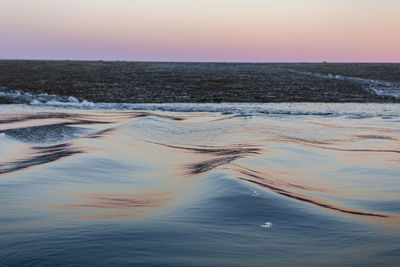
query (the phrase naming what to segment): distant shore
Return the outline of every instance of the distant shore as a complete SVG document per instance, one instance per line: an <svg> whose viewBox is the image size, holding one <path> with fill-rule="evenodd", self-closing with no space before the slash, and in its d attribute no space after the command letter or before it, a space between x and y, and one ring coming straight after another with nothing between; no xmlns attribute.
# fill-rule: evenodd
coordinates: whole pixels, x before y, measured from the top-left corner
<svg viewBox="0 0 400 267"><path fill-rule="evenodd" d="M396 96L396 92L400 93L400 64L368 63L216 63L184 63L101 61L50 61L28 60L0 60L0 87L34 93L43 93L70 96L95 102L138 103L169 103L176 102L197 103L206 102L210 103L221 102L382 102L393 103L400 102L400 98ZM13 102L0 95L0 103L6 104Z"/></svg>

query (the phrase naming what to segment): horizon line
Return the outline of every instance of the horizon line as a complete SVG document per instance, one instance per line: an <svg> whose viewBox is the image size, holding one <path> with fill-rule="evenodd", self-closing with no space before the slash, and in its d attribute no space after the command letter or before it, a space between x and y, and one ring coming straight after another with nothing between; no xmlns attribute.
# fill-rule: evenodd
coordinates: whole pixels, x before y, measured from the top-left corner
<svg viewBox="0 0 400 267"><path fill-rule="evenodd" d="M25 58L27 59L19 58L0 58L0 61L70 61L93 62L125 62L148 63L213 63L230 64L228 63L237 64L274 64L272 63L281 64L317 64L400 64L400 62L380 61L318 61L234 61L236 60L228 61L207 61L173 60L139 60L117 59L57 59Z"/></svg>

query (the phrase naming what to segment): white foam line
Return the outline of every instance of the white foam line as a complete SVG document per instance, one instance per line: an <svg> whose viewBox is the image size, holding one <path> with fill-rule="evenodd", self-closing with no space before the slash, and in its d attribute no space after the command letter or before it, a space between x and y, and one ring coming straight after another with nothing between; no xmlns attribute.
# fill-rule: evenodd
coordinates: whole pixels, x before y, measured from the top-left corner
<svg viewBox="0 0 400 267"><path fill-rule="evenodd" d="M315 77L340 80L347 81L352 81L358 83L362 85L364 90L371 92L377 95L384 96L389 96L397 98L395 99L400 99L400 87L390 82L362 78L356 77L352 77L337 75L326 74L300 71L291 69L289 71L294 73L306 75Z"/></svg>
<svg viewBox="0 0 400 267"><path fill-rule="evenodd" d="M158 111L181 112L216 112L237 117L255 116L278 115L305 115L328 116L352 116L361 118L366 117L394 117L396 118L400 116L400 104L394 104L358 103L261 103L174 103L154 104L132 103L96 103L85 100L80 101L74 97L70 96L62 96L43 94L33 94L15 90L5 90L0 87L0 95L21 104L26 104L34 106L46 106L66 108L91 109L108 110L147 110Z"/></svg>

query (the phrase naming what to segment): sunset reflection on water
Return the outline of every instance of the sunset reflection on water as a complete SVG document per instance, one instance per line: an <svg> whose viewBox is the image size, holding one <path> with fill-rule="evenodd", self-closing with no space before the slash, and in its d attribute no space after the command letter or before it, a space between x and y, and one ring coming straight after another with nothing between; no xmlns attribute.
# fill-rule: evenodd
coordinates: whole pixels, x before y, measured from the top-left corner
<svg viewBox="0 0 400 267"><path fill-rule="evenodd" d="M285 224L288 232L303 232L309 227L322 227L320 231L329 231L317 221L327 219L326 225L332 232L333 243L337 241L334 235L342 231L335 225L340 221L355 229L366 227L375 234L368 237L378 244L384 240L394 241L399 235L399 142L400 127L386 119L373 118L353 119L344 117L302 116L272 116L268 115L234 116L228 114L149 111L82 111L77 110L51 111L45 116L42 110L20 108L17 116L10 114L2 115L0 142L3 148L0 164L0 187L4 202L0 206L3 220L0 229L11 229L6 219L14 217L17 224L28 229L35 226L38 215L44 224L77 225L118 223L135 225L144 223L142 231L149 231L154 220L179 225L176 229L168 224L172 232L196 226L205 231L214 225L216 233L226 231L251 236L255 233L249 225L267 225L271 234ZM27 221L17 219L20 214L27 214ZM238 236L238 241L254 242ZM362 233L358 233L360 239L368 238ZM303 222L296 222L297 216ZM285 238L276 236L277 240Z"/></svg>

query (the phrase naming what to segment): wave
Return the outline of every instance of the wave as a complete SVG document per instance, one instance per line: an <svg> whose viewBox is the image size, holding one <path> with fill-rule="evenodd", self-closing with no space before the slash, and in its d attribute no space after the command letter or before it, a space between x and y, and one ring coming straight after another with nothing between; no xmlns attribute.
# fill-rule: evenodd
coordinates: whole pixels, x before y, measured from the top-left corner
<svg viewBox="0 0 400 267"><path fill-rule="evenodd" d="M4 131L5 135L15 140L25 143L35 144L48 143L52 143L65 142L74 139L78 138L88 133L88 129L80 127L67 126L63 125L59 125L51 125L37 126L21 128L12 129Z"/></svg>
<svg viewBox="0 0 400 267"><path fill-rule="evenodd" d="M257 115L303 115L326 116L350 116L362 118L367 117L397 117L400 113L400 108L398 104L388 103L310 103L306 102L302 103L165 103L161 104L149 103L145 104L141 103L108 103L100 102L96 103L85 100L80 101L72 96L63 96L43 94L33 94L16 90L5 90L0 88L0 97L4 97L11 100L15 103L28 105L32 107L46 107L65 108L95 110L156 111L179 112L207 112L220 113L224 115L241 116L243 117ZM309 74L316 75L314 72Z"/></svg>
<svg viewBox="0 0 400 267"><path fill-rule="evenodd" d="M284 69L287 71L298 74L301 74L314 77L328 79L347 81L355 82L355 83L360 85L366 91L377 95L384 96L388 96L393 97L400 100L400 85L395 84L391 82L382 81L370 79L355 77L351 77L339 75L326 74L310 72L294 70L292 69Z"/></svg>
<svg viewBox="0 0 400 267"><path fill-rule="evenodd" d="M39 146L31 148L33 156L23 158L5 163L0 163L0 174L4 174L13 172L44 164L53 162L76 154L83 153L83 151L74 147L69 143L65 143L57 145L49 146Z"/></svg>
<svg viewBox="0 0 400 267"><path fill-rule="evenodd" d="M333 211L352 215L387 218L392 216L383 210L377 210L346 204L341 198L352 199L354 191L362 196L365 190L353 186L359 186L356 179L359 171L371 172L370 166L357 166L357 161L380 160L383 166L397 160L398 129L390 121L370 119L354 124L354 118L328 118L323 117L294 119L283 116L271 118L258 118L253 110L264 110L273 106L265 104L212 104L190 105L166 104L161 106L172 109L181 108L187 112L192 107L209 112L213 109L225 114L228 108L243 112L253 112L249 119L238 115L230 115L194 113L178 113L173 116L164 112L114 112L85 111L80 114L78 110L63 112L56 110L45 114L43 107L36 107L33 112L24 106L19 106L20 114L9 117L4 116L0 123L5 130L0 130L2 134L24 144L20 152L16 143L3 140L3 144L12 152L4 154L7 160L0 164L0 174L9 174L44 165L64 159L78 157L82 154L96 162L107 154L110 158L106 166L118 176L132 173L135 161L154 168L162 167L160 173L171 173L170 182L178 184L220 172L230 174L232 178L257 186L284 197ZM332 163L337 165L330 175L350 177L346 182L351 185L348 189L344 189L329 177L320 177L319 169L320 165L330 169ZM358 106L363 112L372 111L373 104L363 104L352 106L345 104L336 105L326 104L331 107L342 107L343 112L352 108L352 115ZM291 107L306 110L316 106L307 104L287 104L286 108ZM395 108L390 109L388 105L378 105L381 111L395 112ZM44 124L30 127L20 127L34 122ZM147 108L160 108L161 105L148 105ZM83 209L87 204L83 203L76 206ZM96 176L103 177L102 172L95 172ZM381 172L380 168L377 164L374 171ZM95 201L107 202L105 197ZM284 104L276 104L282 110ZM82 170L74 167L72 172ZM119 200L110 205L119 205ZM134 206L131 200L128 206ZM146 177L146 172L139 168ZM54 123L49 125L49 119Z"/></svg>

